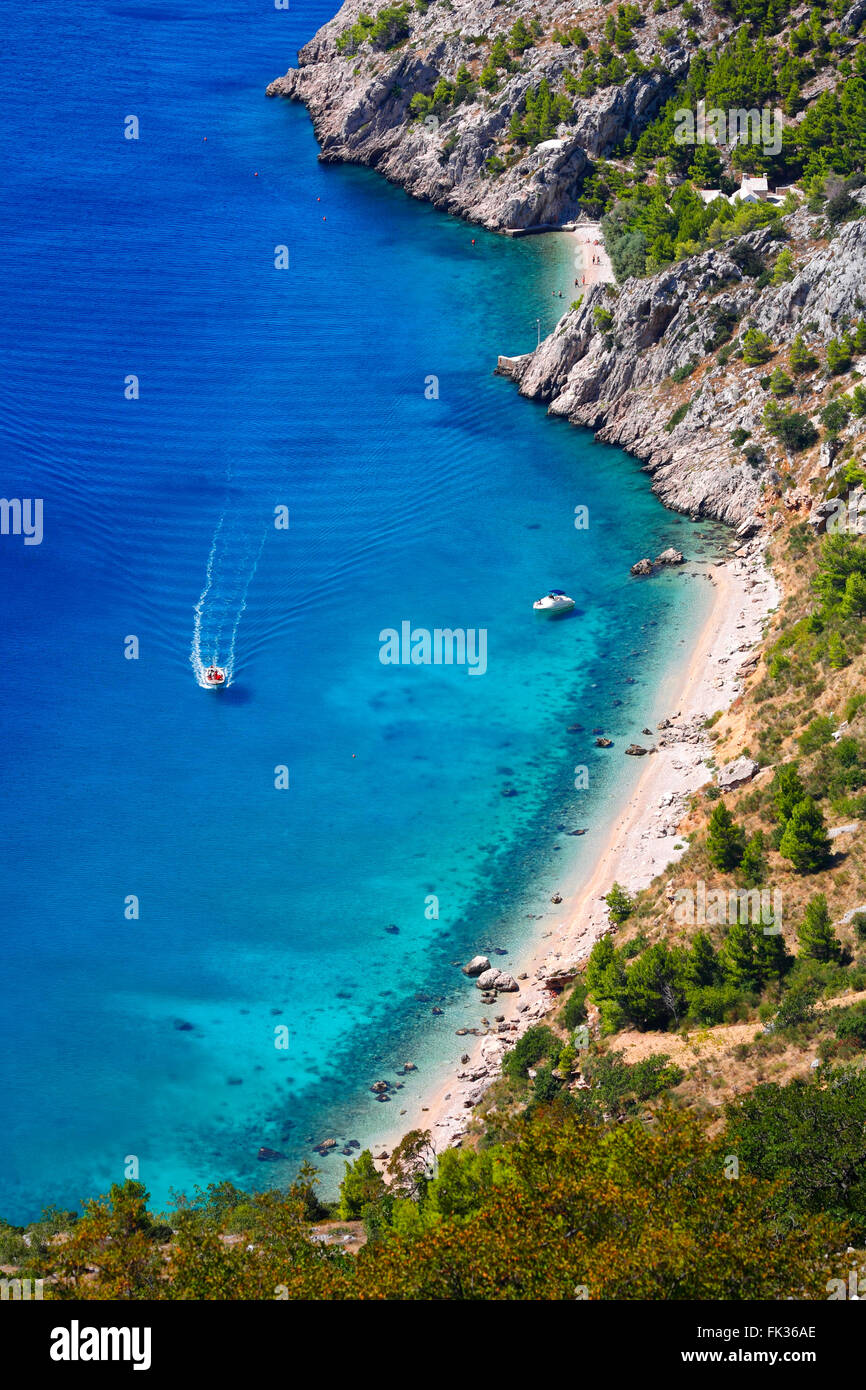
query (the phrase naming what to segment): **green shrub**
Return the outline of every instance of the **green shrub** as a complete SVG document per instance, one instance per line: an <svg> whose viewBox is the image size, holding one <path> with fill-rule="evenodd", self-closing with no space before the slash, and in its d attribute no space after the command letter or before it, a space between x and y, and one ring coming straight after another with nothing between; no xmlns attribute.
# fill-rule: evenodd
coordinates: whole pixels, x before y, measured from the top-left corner
<svg viewBox="0 0 866 1390"><path fill-rule="evenodd" d="M526 1079L528 1068L545 1059L557 1059L562 1045L561 1041L547 1025L539 1024L529 1028L506 1055L503 1064L503 1072L513 1079Z"/></svg>
<svg viewBox="0 0 866 1390"><path fill-rule="evenodd" d="M693 374L698 364L696 360L690 359L688 362L672 370L670 375L672 380L678 384L685 380Z"/></svg>
<svg viewBox="0 0 866 1390"><path fill-rule="evenodd" d="M585 1003L587 992L586 984L581 980L573 985L565 1004L562 1016L564 1026L571 1032L586 1021L587 1015Z"/></svg>
<svg viewBox="0 0 866 1390"><path fill-rule="evenodd" d="M751 366L764 364L772 355L772 344L768 336L760 330L753 328L747 330L742 339L742 347L743 359L746 364Z"/></svg>
<svg viewBox="0 0 866 1390"><path fill-rule="evenodd" d="M634 901L616 881L605 898L610 918L617 926L625 922L634 910Z"/></svg>
<svg viewBox="0 0 866 1390"><path fill-rule="evenodd" d="M812 873L824 868L829 858L830 842L827 836L823 813L812 798L808 797L795 805L787 822L778 848L783 857L788 858L799 873Z"/></svg>
<svg viewBox="0 0 866 1390"><path fill-rule="evenodd" d="M673 413L665 426L666 432L671 433L684 419L688 411L691 402L687 401L680 405Z"/></svg>
<svg viewBox="0 0 866 1390"><path fill-rule="evenodd" d="M818 434L808 417L800 412L787 412L774 402L768 402L763 413L763 422L769 433L778 439L790 452L799 452L817 442Z"/></svg>

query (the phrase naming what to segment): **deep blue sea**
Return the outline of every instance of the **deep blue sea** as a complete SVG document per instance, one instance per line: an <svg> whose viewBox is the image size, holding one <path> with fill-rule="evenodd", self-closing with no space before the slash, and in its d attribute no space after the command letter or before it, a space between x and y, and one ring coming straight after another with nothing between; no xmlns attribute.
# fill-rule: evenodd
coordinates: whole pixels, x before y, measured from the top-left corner
<svg viewBox="0 0 866 1390"><path fill-rule="evenodd" d="M574 289L567 236L506 240L447 218L362 169L320 166L307 112L263 95L336 4L318 0L280 12L260 0L86 4L9 10L2 54L4 163L0 274L4 289L0 409L3 496L44 500L44 540L0 535L0 716L3 730L0 1218L30 1220L49 1202L70 1206L124 1178L132 1157L156 1202L221 1177L258 1185L286 1178L319 1139L365 1137L383 1118L368 1086L410 1058L418 1064L406 1105L459 1043L453 1032L477 997L454 965L484 946L518 949L576 850L588 856L639 767L618 755L655 710L660 687L705 613L709 584L679 573L636 583L629 564L672 543L698 553L697 527L661 508L636 462L546 414L492 374L497 354L523 352L552 327ZM485 629L488 669L381 664L379 633L406 620L417 628ZM530 606L552 584L576 597L576 616L554 624L536 621ZM230 688L206 692L195 679L194 656L230 665ZM596 723L619 741L614 759L591 746ZM285 1166L256 1162L261 1144L287 1153ZM590 791L573 791L574 765L590 767ZM589 529L574 529L575 506L589 506ZM138 117L139 139L123 137L129 115ZM323 1160L333 1186L340 1157ZM580 841L558 828L592 827Z"/></svg>

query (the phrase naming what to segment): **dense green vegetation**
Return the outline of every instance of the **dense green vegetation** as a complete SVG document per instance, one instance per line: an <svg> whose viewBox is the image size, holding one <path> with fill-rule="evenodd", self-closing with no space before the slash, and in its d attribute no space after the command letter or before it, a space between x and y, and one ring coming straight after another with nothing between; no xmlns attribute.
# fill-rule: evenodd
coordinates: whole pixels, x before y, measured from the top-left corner
<svg viewBox="0 0 866 1390"><path fill-rule="evenodd" d="M774 39L787 14L736 16L747 20L721 48L700 49L693 55L687 76L635 143L628 139L617 153L617 162L600 162L585 182L582 204L590 214L603 217L606 245L618 279L653 272L676 260L761 226L775 224L786 209L763 203L732 206L725 196L705 205L696 188L718 188L724 196L733 193L739 173L763 173L777 183L789 184L801 179L817 210L824 207L833 222L861 213L846 187L824 187L828 175L854 176L849 187L859 186L866 161L866 43L855 47L852 58L839 61L836 87L819 95L795 124L790 118L802 113L802 88L818 71L834 65L838 38L829 41L820 8L815 8L809 23L789 32L786 43ZM683 126L682 112L691 112L695 121L702 102L707 123L702 140ZM747 113L765 113L759 128L756 115L746 127ZM729 113L738 113L736 130L731 131ZM741 127L748 129L748 139L736 139ZM784 276L790 264L782 261L778 276Z"/></svg>
<svg viewBox="0 0 866 1390"><path fill-rule="evenodd" d="M863 611L866 606L866 545L861 538L840 532L828 534L819 543L814 582L815 611L789 621L767 652L767 675L754 691L759 704L785 694L798 694L807 704L820 685L821 672L843 671L864 648ZM809 792L819 800L826 800L838 814L853 816L866 814L866 741L849 731L833 741L832 731L819 724L806 738L820 740ZM765 762L775 761L787 722L780 719L766 722L759 732L759 752ZM804 540L795 528L791 544L799 547Z"/></svg>
<svg viewBox="0 0 866 1390"><path fill-rule="evenodd" d="M409 22L410 6L405 4L386 6L372 16L362 10L357 21L340 35L336 42L337 50L342 53L354 54L362 44L369 41L372 47L386 49L391 48L408 37L410 30Z"/></svg>
<svg viewBox="0 0 866 1390"><path fill-rule="evenodd" d="M688 946L658 942L631 959L631 944L616 949L610 937L604 937L592 948L585 981L591 996L599 1007L603 1032L615 1032L624 1028L651 1029L678 1029L682 1024L709 1025L744 1017L756 1005L763 987L780 981L791 964L781 933L763 930L772 924L769 911L764 912L758 893L734 890L732 897L725 891L724 902L711 903L707 911L708 923L720 926L724 936L718 951L706 930L697 932ZM730 925L721 926L733 915Z"/></svg>
<svg viewBox="0 0 866 1390"><path fill-rule="evenodd" d="M779 1215L786 1221L798 1222L804 1214L822 1212L847 1221L861 1241L866 1238L866 1072L843 1069L828 1073L821 1085L798 1079L786 1086L763 1084L728 1109L729 1133L733 1149L747 1171L769 1180L784 1176L787 1182L777 1195ZM857 1014L854 1026L862 1028L862 1011Z"/></svg>
<svg viewBox="0 0 866 1390"><path fill-rule="evenodd" d="M841 1072L827 1077L827 1085L805 1084L731 1110L730 1132L710 1140L696 1119L663 1106L650 1126L637 1117L608 1126L555 1102L500 1136L492 1132L480 1150L445 1151L433 1168L427 1134L408 1134L389 1161L389 1186L357 1184L351 1169L344 1184L344 1198L353 1211L361 1197L368 1244L355 1256L307 1239L308 1223L316 1215L315 1175L307 1170L287 1193L246 1194L227 1184L212 1187L164 1218L151 1215L142 1185L128 1181L64 1226L66 1238L42 1251L37 1265L49 1298L272 1299L276 1298L519 1299L662 1299L823 1298L850 1233L863 1219L864 1087ZM739 1153L739 1176L730 1181L730 1152ZM771 1142L760 1144L763 1124Z"/></svg>

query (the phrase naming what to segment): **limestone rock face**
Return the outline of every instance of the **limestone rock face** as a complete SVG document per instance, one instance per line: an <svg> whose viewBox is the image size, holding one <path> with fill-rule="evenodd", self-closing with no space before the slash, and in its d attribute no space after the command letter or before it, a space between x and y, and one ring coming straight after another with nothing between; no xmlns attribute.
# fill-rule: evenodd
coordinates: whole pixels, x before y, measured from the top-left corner
<svg viewBox="0 0 866 1390"><path fill-rule="evenodd" d="M564 71L574 68L575 57L550 37L557 24L567 30L574 22L573 7L564 0L552 0L542 15L546 35L525 52L515 72L499 74L500 88L493 94L484 91L437 116L416 120L409 106L415 94L430 95L441 78L452 82L463 64L477 79L497 35L505 36L519 17L529 26L539 9L533 0L514 0L506 7L497 0L456 0L450 7L432 3L423 13L410 6L408 38L387 49L367 40L356 47L344 37L362 12L377 13L368 0L348 0L299 52L299 65L268 85L267 94L301 100L310 110L323 161L357 163L371 166L415 196L496 231L558 225L578 215L579 181L591 161L611 150L627 133L635 137L668 97L687 64L686 50L665 48L657 38L665 17L648 15L636 31L637 53L649 71L598 91L591 97L573 97L571 118L560 123L553 138L520 153L515 165L496 172L487 167L527 91L547 79L553 89L562 92Z"/></svg>
<svg viewBox="0 0 866 1390"><path fill-rule="evenodd" d="M577 309L570 309L535 351L501 362L499 372L517 383L522 394L547 404L549 412L595 430L600 440L621 446L643 460L654 490L666 505L696 517L708 516L730 523L744 536L763 524L763 487L777 485L785 451L767 434L761 418L767 397L759 382L766 366L747 367L737 360L722 365L707 350L724 318L739 332L748 322L767 335L781 351L808 325L813 333L833 338L861 300L866 276L866 219L844 223L829 245L810 250L791 282L759 288L740 266L746 254L772 260L778 248L770 229L763 228L723 247L708 250L645 279L628 279L618 290L600 285L587 288ZM818 238L823 225L801 210L784 220L791 237ZM760 456L748 458L730 440L736 428L748 430ZM693 362L694 373L677 385L670 373ZM613 320L602 332L595 320L594 309L603 307Z"/></svg>
<svg viewBox="0 0 866 1390"><path fill-rule="evenodd" d="M361 14L379 14L368 0L349 0L300 52L297 66L270 84L267 93L304 102L311 114L323 161L363 164L377 171L419 199L496 231L517 233L562 225L579 217L583 177L591 163L610 155L626 135L636 138L676 88L696 50L729 35L708 0L697 0L703 21L697 39L660 40L672 17L645 4L634 34L642 70L589 96L569 94L556 129L532 149L508 135L512 117L544 79L560 97L578 56L552 37L580 22L596 45L607 17L601 6L576 12L569 0L548 0L539 15L535 0L443 0L407 7L403 33L374 40L357 27ZM681 261L645 279L629 279L621 286L590 285L536 351L500 359L498 371L514 380L523 394L643 460L659 499L676 510L726 521L745 537L768 523L766 490L779 492L790 461L763 423L766 365L750 366L735 354L721 363L716 353L750 326L769 336L778 362L798 330L815 342L837 336L858 313L866 283L866 218L841 224L828 242L826 222L801 207L782 222L795 254L793 279L759 288L751 266L772 262L782 244L769 226ZM506 37L518 19L531 29L537 15L544 31L496 72L493 92L478 85L494 39ZM436 113L420 114L410 106L417 95L429 99L440 82L453 84L464 68L472 79L465 101L439 101ZM852 0L840 21L842 33L856 33L866 13L866 0ZM838 445L826 440L817 468L830 475ZM828 517L816 511L810 519L817 530L826 527Z"/></svg>

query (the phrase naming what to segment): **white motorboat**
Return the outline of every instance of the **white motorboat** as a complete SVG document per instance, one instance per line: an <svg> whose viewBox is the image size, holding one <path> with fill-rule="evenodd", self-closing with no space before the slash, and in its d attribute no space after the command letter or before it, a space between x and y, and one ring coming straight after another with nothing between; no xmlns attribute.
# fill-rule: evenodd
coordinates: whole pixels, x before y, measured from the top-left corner
<svg viewBox="0 0 866 1390"><path fill-rule="evenodd" d="M226 684L226 673L225 669L215 665L211 665L203 671L203 679L204 683L207 688L218 688Z"/></svg>
<svg viewBox="0 0 866 1390"><path fill-rule="evenodd" d="M549 616L557 616L572 611L575 607L575 601L559 589L553 589L533 604L534 611Z"/></svg>

